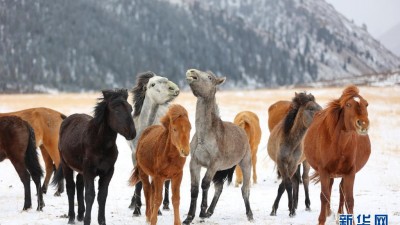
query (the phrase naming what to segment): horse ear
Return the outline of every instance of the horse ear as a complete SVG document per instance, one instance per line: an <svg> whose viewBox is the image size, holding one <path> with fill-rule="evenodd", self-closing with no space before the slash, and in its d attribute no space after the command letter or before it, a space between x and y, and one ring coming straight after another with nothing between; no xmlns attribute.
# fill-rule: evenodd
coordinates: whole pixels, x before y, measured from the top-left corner
<svg viewBox="0 0 400 225"><path fill-rule="evenodd" d="M110 90L102 90L102 92L104 99L109 99L112 94L112 91Z"/></svg>
<svg viewBox="0 0 400 225"><path fill-rule="evenodd" d="M298 97L299 94L296 92L295 93L295 97Z"/></svg>
<svg viewBox="0 0 400 225"><path fill-rule="evenodd" d="M216 78L217 85L223 84L225 82L226 78L227 77L222 77L220 78Z"/></svg>

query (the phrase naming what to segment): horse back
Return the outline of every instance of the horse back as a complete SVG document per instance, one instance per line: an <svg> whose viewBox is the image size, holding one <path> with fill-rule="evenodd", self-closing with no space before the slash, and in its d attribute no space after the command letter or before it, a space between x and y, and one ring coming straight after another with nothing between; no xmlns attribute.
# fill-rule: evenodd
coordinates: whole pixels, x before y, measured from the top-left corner
<svg viewBox="0 0 400 225"><path fill-rule="evenodd" d="M261 138L261 130L258 116L254 113L250 111L244 111L239 113L238 113L234 120L234 124L235 124L243 128L245 131L249 140L249 141L251 148L255 148L259 145Z"/></svg>
<svg viewBox="0 0 400 225"><path fill-rule="evenodd" d="M226 158L238 158L242 159L248 150L250 153L250 147L247 135L244 129L233 123L224 121L221 124L223 128L216 132L217 138L217 142L220 153L225 156L230 156ZM232 157L232 155L237 155L237 157Z"/></svg>
<svg viewBox="0 0 400 225"><path fill-rule="evenodd" d="M270 106L268 109L268 125L269 131L273 131L272 130L288 113L290 106L291 102L289 101L278 101Z"/></svg>

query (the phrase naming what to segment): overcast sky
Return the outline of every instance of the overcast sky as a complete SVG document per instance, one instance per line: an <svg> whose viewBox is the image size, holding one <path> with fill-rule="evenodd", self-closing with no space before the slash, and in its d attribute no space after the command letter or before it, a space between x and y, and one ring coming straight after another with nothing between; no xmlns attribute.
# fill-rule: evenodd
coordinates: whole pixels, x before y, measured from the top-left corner
<svg viewBox="0 0 400 225"><path fill-rule="evenodd" d="M391 28L400 22L400 0L325 0L329 3L333 5L335 9L344 15L351 20L352 18L356 24L360 25L364 22L367 26L368 30L375 38L379 38L383 33Z"/></svg>

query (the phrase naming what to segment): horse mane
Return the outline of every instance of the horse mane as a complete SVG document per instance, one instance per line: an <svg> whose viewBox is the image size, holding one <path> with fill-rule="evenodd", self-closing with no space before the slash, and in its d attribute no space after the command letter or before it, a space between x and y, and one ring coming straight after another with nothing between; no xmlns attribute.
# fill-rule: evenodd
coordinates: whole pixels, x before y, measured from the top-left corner
<svg viewBox="0 0 400 225"><path fill-rule="evenodd" d="M334 128L335 130L335 125L339 119L342 108L344 107L346 102L351 98L359 95L359 90L356 86L352 85L349 85L351 86L346 87L342 93L341 97L339 99L335 99L328 103L326 110L326 121L329 126L330 133L333 133Z"/></svg>
<svg viewBox="0 0 400 225"><path fill-rule="evenodd" d="M173 121L182 116L188 118L188 113L186 109L182 106L178 104L172 104L169 108L168 112L160 119L161 124L166 128L168 129L171 119Z"/></svg>
<svg viewBox="0 0 400 225"><path fill-rule="evenodd" d="M104 97L96 99L98 100L98 101L94 109L94 117L93 119L97 125L103 123L106 118L107 108L107 106L109 102L109 100L112 100L116 98L122 97L126 100L128 97L128 93L126 89L117 89L113 90L102 90L103 96Z"/></svg>
<svg viewBox="0 0 400 225"><path fill-rule="evenodd" d="M146 71L148 72L139 73L137 76L136 82L136 86L133 88L131 92L133 96L134 114L133 116L135 117L140 115L142 107L144 102L146 91L146 87L149 81L152 77L156 76L154 72L150 71Z"/></svg>
<svg viewBox="0 0 400 225"><path fill-rule="evenodd" d="M295 96L292 100L288 113L284 119L284 125L283 129L285 134L288 134L290 130L293 126L295 120L299 109L300 107L305 105L306 104L310 101L315 101L314 95L310 94L307 95L306 91L301 93L297 94L297 92Z"/></svg>

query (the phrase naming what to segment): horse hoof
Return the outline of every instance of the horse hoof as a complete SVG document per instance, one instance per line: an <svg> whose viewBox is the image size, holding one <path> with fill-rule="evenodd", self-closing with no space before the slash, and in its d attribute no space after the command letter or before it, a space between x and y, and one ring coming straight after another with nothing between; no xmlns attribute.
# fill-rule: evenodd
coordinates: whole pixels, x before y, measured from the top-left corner
<svg viewBox="0 0 400 225"><path fill-rule="evenodd" d="M58 197L62 195L61 194L59 191L56 191L54 194L54 196Z"/></svg>
<svg viewBox="0 0 400 225"><path fill-rule="evenodd" d="M168 204L164 204L163 206L163 210L168 210L166 211L170 210L169 205Z"/></svg>
<svg viewBox="0 0 400 225"><path fill-rule="evenodd" d="M199 217L202 218L207 218L207 213L205 212L200 212Z"/></svg>
<svg viewBox="0 0 400 225"><path fill-rule="evenodd" d="M75 224L75 221L74 220L70 220L69 219L68 224Z"/></svg>
<svg viewBox="0 0 400 225"><path fill-rule="evenodd" d="M130 209L134 209L135 207L134 203L131 203L128 208Z"/></svg>
<svg viewBox="0 0 400 225"><path fill-rule="evenodd" d="M188 216L183 222L182 224L188 225L193 221L193 217L192 216Z"/></svg>
<svg viewBox="0 0 400 225"><path fill-rule="evenodd" d="M293 212L289 214L289 217L295 217L297 215L295 214L297 213Z"/></svg>
<svg viewBox="0 0 400 225"><path fill-rule="evenodd" d="M277 216L276 211L272 211L270 214L270 216L276 216L276 214Z"/></svg>
<svg viewBox="0 0 400 225"><path fill-rule="evenodd" d="M162 214L160 210L158 210L158 215L161 216L162 216Z"/></svg>
<svg viewBox="0 0 400 225"><path fill-rule="evenodd" d="M84 215L79 215L78 214L77 219L79 222L83 221L84 217Z"/></svg>
<svg viewBox="0 0 400 225"><path fill-rule="evenodd" d="M252 214L248 214L247 217L248 221L250 222L254 222L254 219Z"/></svg>
<svg viewBox="0 0 400 225"><path fill-rule="evenodd" d="M309 211L310 213L311 209L310 207L306 207L306 211Z"/></svg>
<svg viewBox="0 0 400 225"><path fill-rule="evenodd" d="M140 208L136 207L133 213L133 216L138 217L141 215Z"/></svg>
<svg viewBox="0 0 400 225"><path fill-rule="evenodd" d="M30 209L31 208L31 204L30 206L25 206L23 207L23 211L26 211Z"/></svg>

